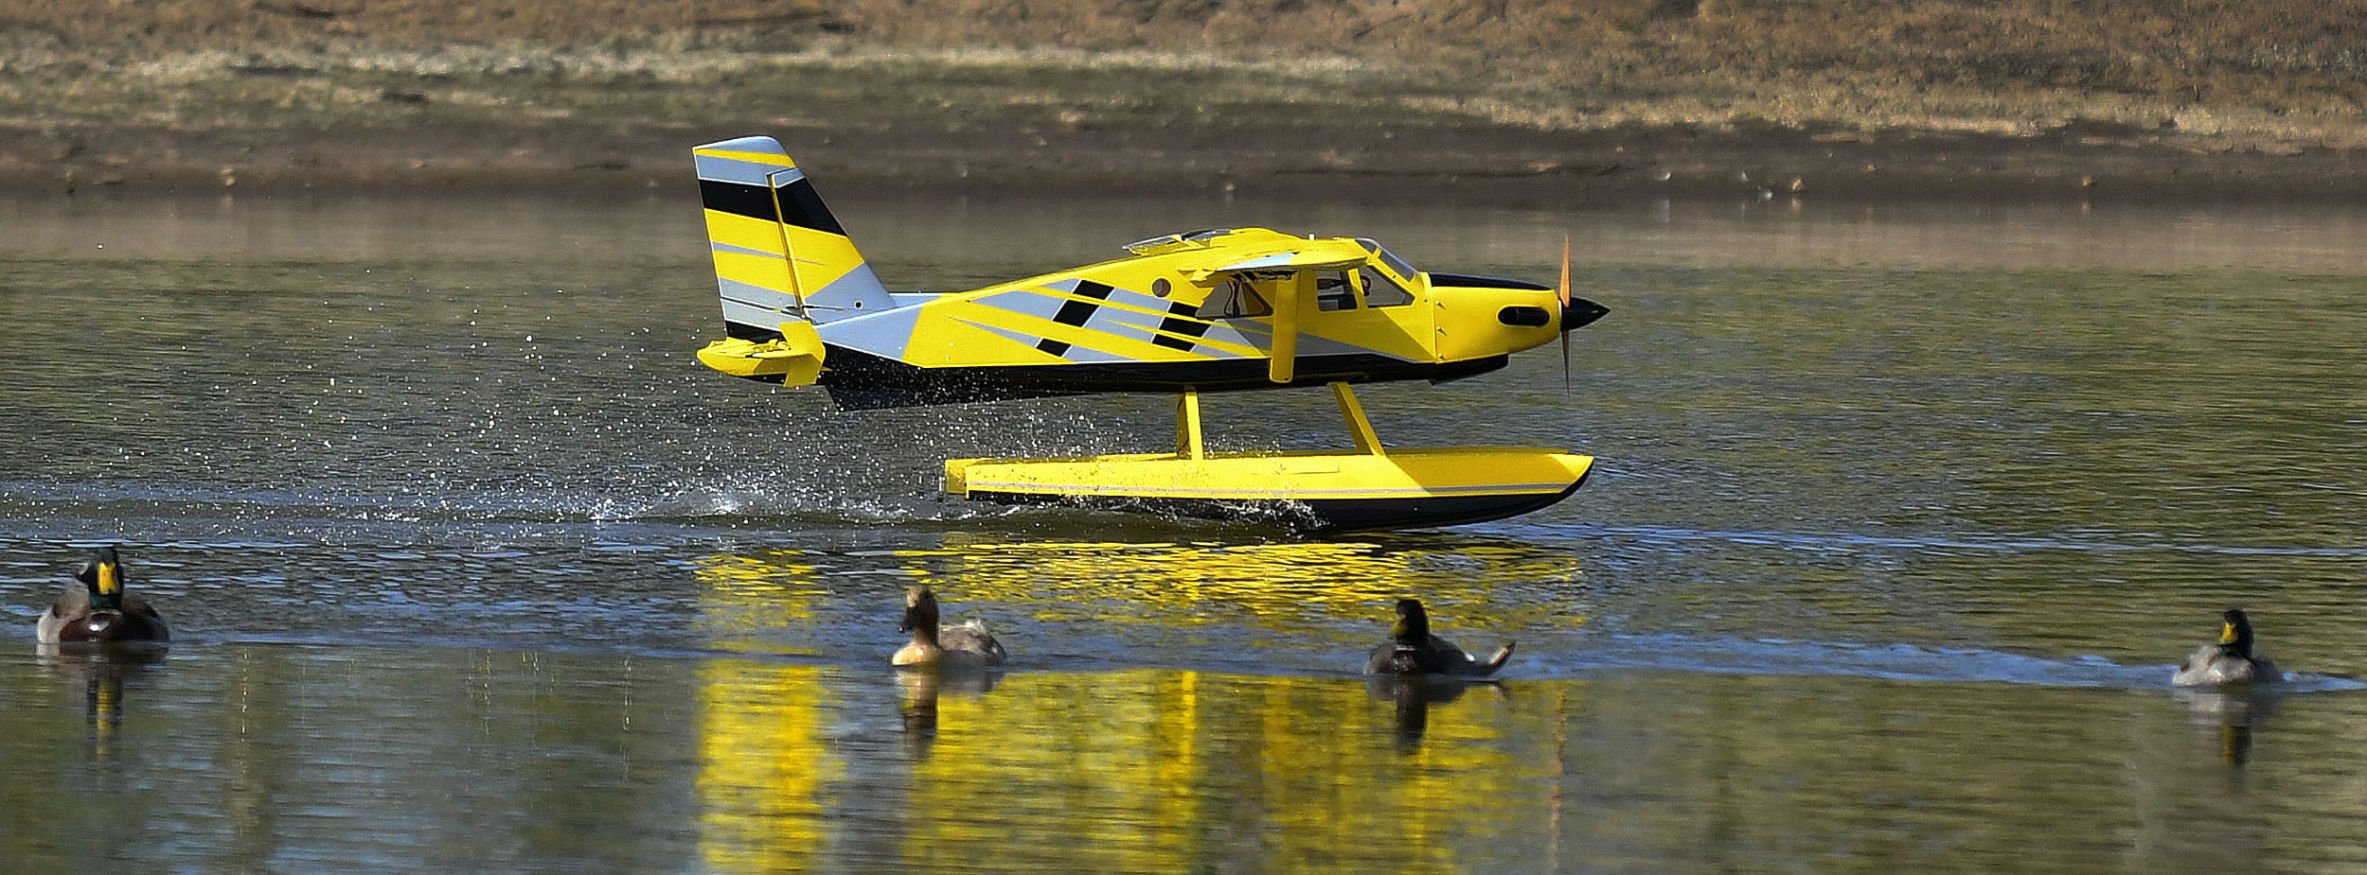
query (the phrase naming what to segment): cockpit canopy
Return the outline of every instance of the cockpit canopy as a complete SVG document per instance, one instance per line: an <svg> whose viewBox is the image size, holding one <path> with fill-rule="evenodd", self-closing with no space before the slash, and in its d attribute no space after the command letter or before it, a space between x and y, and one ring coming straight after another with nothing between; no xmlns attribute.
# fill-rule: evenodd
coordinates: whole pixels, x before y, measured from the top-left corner
<svg viewBox="0 0 2367 875"><path fill-rule="evenodd" d="M1183 269L1198 276L1210 291L1196 313L1202 318L1262 317L1273 314L1271 301L1293 283L1301 271L1313 271L1317 309L1324 312L1410 305L1423 281L1419 270L1370 238L1324 238L1289 235L1262 228L1210 228L1159 236L1128 243L1125 248L1138 257L1183 256Z"/></svg>

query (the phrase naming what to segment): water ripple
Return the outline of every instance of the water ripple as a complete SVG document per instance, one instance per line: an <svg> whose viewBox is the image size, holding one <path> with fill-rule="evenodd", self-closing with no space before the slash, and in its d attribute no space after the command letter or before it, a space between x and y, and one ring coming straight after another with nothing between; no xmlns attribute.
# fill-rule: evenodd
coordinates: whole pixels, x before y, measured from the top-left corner
<svg viewBox="0 0 2367 875"><path fill-rule="evenodd" d="M1554 677L1614 670L1680 671L1754 675L1855 677L1899 681L1954 683L1999 683L2057 687L2093 687L2140 690L2167 689L2174 666L2123 665L2094 655L2066 659L1971 648L1935 648L1901 644L1872 644L1770 639L1713 638L1670 634L1613 634L1581 651L1523 656L1523 673ZM2295 673L2277 692L2326 692L2367 690L2367 682L2341 677Z"/></svg>

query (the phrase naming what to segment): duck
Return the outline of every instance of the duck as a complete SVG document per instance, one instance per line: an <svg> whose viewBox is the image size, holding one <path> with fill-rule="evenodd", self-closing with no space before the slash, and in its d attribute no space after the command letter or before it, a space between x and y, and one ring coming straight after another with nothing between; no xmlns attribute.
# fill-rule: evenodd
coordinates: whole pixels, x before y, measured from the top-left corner
<svg viewBox="0 0 2367 875"><path fill-rule="evenodd" d="M170 637L167 624L154 607L126 591L123 567L115 546L103 546L75 573L77 584L69 586L36 622L37 642L44 644L79 643L165 643Z"/></svg>
<svg viewBox="0 0 2367 875"><path fill-rule="evenodd" d="M2254 651L2254 634L2246 612L2231 607L2222 613L2222 630L2217 642L2202 645L2184 660L2172 677L2174 685L2185 687L2232 686L2280 683L2284 678L2270 659Z"/></svg>
<svg viewBox="0 0 2367 875"><path fill-rule="evenodd" d="M933 592L927 585L917 585L907 589L905 610L899 630L911 633L911 641L893 655L891 664L901 667L932 667L966 669L1000 667L1006 663L1006 650L991 634L982 620L972 619L949 627L941 627L939 605Z"/></svg>
<svg viewBox="0 0 2367 875"><path fill-rule="evenodd" d="M1479 660L1448 641L1430 633L1426 610L1417 598L1401 598L1396 603L1396 619L1392 625L1391 638L1372 649L1366 667L1366 674L1432 674L1478 677L1492 675L1506 663L1514 649L1514 642L1508 641L1486 660Z"/></svg>

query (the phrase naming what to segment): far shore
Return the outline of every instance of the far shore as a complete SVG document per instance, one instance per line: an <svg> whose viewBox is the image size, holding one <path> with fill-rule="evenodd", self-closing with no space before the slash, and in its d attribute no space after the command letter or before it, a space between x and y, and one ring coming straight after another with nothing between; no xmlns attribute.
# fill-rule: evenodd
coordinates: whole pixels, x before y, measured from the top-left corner
<svg viewBox="0 0 2367 875"><path fill-rule="evenodd" d="M1699 2L1690 17L1644 25L1630 46L1588 29L1585 55L1507 45L1475 64L1414 63L1380 52L1302 51L1278 45L1236 55L1208 51L1208 33L1169 35L1173 48L911 48L884 17L867 32L613 37L613 44L445 38L426 26L476 8L411 0L393 4L331 4L291 19L191 3L169 7L217 29L272 26L287 30L149 48L92 33L14 52L0 68L0 190L22 194L300 190L631 191L672 186L687 177L693 144L752 134L770 135L832 184L946 189L1289 192L1570 201L1601 195L1881 197L2008 196L2354 199L2367 194L2367 102L2350 78L2273 76L2263 57L2307 73L2356 61L2325 39L2289 58L2259 48L2298 36L2282 18L2221 33L2224 45L2171 71L2038 63L2093 58L2081 17L2026 45L2018 37L1957 55L1941 30L1891 45L1901 56L1843 56L1858 67L1787 67L1836 58L1789 58L1811 22L1720 18L1779 11ZM1452 4L1416 3L1443 16L1429 27L1456 34ZM615 0L651 21L671 7L642 0ZM95 24L67 15L49 23L60 35ZM1511 41L1522 32L1507 22L1485 33Z"/></svg>
<svg viewBox="0 0 2367 875"><path fill-rule="evenodd" d="M1564 202L1598 196L1801 196L1869 198L1936 196L2347 199L2367 195L2367 154L2347 149L2303 149L2284 153L2210 148L2169 135L2060 133L2026 137L1915 131L1833 134L1678 127L1558 132L1489 125L1378 127L1309 124L1294 128L1087 126L1066 130L972 118L956 129L871 125L843 128L750 122L732 127L648 129L462 123L400 128L287 128L183 130L90 124L0 131L0 188L20 195L305 190L629 192L673 186L688 178L691 145L746 133L775 135L803 165L834 186L978 190L1222 191L1227 192L1361 191L1370 196Z"/></svg>

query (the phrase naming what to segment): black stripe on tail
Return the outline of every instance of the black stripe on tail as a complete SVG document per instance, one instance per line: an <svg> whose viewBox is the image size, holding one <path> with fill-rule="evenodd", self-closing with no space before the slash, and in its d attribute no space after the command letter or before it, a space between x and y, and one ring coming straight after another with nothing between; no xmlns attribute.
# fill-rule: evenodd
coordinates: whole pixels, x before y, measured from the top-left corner
<svg viewBox="0 0 2367 875"><path fill-rule="evenodd" d="M801 178L778 190L781 215L776 217L773 192L762 186L715 180L700 180L700 188L703 205L708 209L770 222L780 220L790 225L845 237L843 227L815 192L809 180Z"/></svg>

